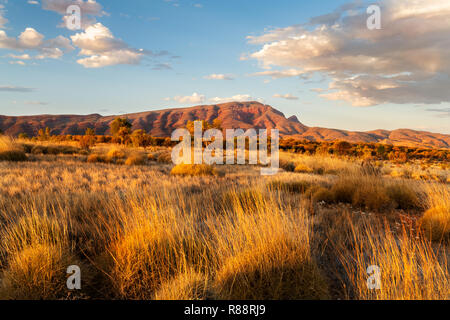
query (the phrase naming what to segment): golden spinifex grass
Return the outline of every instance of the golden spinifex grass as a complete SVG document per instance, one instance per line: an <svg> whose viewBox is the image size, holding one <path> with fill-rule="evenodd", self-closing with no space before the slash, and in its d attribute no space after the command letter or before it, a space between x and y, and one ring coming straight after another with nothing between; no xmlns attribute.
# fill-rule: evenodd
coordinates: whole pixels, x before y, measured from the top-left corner
<svg viewBox="0 0 450 320"><path fill-rule="evenodd" d="M115 161L87 162L88 156L54 156L31 155L27 162L0 162L0 248L1 276L0 299L55 299L78 298L127 299L374 299L427 299L448 298L448 243L427 235L425 225L433 226L433 230L445 230L447 214L423 213L434 208L449 208L449 185L442 183L430 183L383 176L382 172L364 169L359 163L330 157L282 155L297 164L304 163L312 168L312 172L282 172L275 177L262 177L257 166L223 166L220 175L209 176L188 167L184 175L170 174L173 166L157 159L170 155L170 150L159 150L141 165L122 165L133 153L146 154L147 150L123 149ZM66 287L68 265L79 265L82 270L82 292L69 292ZM366 288L367 268L371 264L380 266L382 274L381 291L371 291ZM106 158L111 149L108 145L104 150L96 149L91 152ZM410 217L411 223L403 224L399 214Z"/></svg>
<svg viewBox="0 0 450 320"><path fill-rule="evenodd" d="M380 225L378 221L369 220L357 226L350 224L352 240L353 239L351 248L340 247L340 256L346 271L346 275L350 281L353 294L359 299L401 300L412 299L450 299L450 282L447 258L448 249L440 247L433 247L428 240L414 236L403 229L395 235L388 225ZM366 269L370 266L375 266L379 268L379 288L372 291L368 285L368 274Z"/></svg>
<svg viewBox="0 0 450 320"><path fill-rule="evenodd" d="M23 161L27 159L26 155L22 146L16 143L12 138L5 136L0 136L0 161Z"/></svg>

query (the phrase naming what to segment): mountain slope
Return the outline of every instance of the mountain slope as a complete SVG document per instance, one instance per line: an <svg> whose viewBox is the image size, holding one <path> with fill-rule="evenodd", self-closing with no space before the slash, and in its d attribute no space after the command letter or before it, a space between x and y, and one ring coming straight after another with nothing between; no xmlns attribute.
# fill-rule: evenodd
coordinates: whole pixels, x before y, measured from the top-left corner
<svg viewBox="0 0 450 320"><path fill-rule="evenodd" d="M279 111L270 106L255 102L234 102L217 105L207 105L188 108L169 109L157 111L152 111L122 115L131 121L134 129L142 129L154 136L170 136L174 129L184 127L187 121L206 120L211 123L215 119L221 120L223 129L233 128L278 129L281 136L291 136L295 138L316 141L326 141L343 140L351 142L376 142L417 147L450 148L450 135L432 133L405 129L401 129L392 131L380 130L365 132L352 132L343 130L312 127L305 126L294 116L287 118ZM95 128L97 134L109 134L109 124L118 116L102 116L98 114L90 115L48 115L13 117L0 116L0 130L12 136L24 132L31 136L35 136L40 128L51 127L53 134L83 134L87 128Z"/></svg>

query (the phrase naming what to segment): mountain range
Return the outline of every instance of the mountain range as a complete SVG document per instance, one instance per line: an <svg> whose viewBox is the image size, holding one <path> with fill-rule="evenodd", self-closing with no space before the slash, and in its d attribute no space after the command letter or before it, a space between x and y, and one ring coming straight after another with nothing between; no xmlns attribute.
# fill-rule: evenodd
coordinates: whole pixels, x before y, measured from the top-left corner
<svg viewBox="0 0 450 320"><path fill-rule="evenodd" d="M271 106L252 101L253 102L235 102L213 105L205 105L187 108L180 108L119 115L123 118L128 118L133 125L133 129L142 129L153 136L164 137L170 136L173 130L184 127L187 121L205 120L211 123L216 119L221 120L223 129L234 129L238 128L245 129L253 128L258 129L278 129L281 136L314 141L329 141L342 140L350 142L382 143L414 147L439 148L450 148L450 135L405 129L400 129L391 131L385 130L378 130L363 132L355 132L343 130L314 127L309 127L301 123L296 116L286 118L284 114ZM39 129L48 127L52 129L52 134L69 134L74 135L83 134L87 128L94 128L98 135L109 134L109 125L117 116L103 116L99 114L89 115L47 115L25 116L0 116L0 130L7 134L15 136L23 132L31 136L36 135Z"/></svg>

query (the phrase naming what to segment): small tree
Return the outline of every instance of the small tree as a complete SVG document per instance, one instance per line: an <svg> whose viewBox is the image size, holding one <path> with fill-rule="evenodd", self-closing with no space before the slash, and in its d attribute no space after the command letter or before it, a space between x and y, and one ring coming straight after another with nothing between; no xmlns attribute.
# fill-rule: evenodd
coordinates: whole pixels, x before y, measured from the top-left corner
<svg viewBox="0 0 450 320"><path fill-rule="evenodd" d="M344 155L348 154L352 147L352 146L349 142L343 141L339 141L334 144L334 147L336 151L339 155Z"/></svg>
<svg viewBox="0 0 450 320"><path fill-rule="evenodd" d="M130 130L131 130L132 126L128 119L124 118L116 118L115 120L111 122L110 127L112 135L117 136L122 128L126 128Z"/></svg>
<svg viewBox="0 0 450 320"><path fill-rule="evenodd" d="M40 129L38 132L38 140L41 141L46 141L50 139L51 133L51 129L48 127L44 128L46 129Z"/></svg>
<svg viewBox="0 0 450 320"><path fill-rule="evenodd" d="M138 147L146 147L152 145L154 139L143 130L142 129L138 129L134 131L133 132L130 137L133 146Z"/></svg>
<svg viewBox="0 0 450 320"><path fill-rule="evenodd" d="M20 133L18 136L19 139L29 139L29 137L27 133Z"/></svg>
<svg viewBox="0 0 450 320"><path fill-rule="evenodd" d="M111 122L110 127L112 135L121 143L123 144L127 142L128 142L130 133L131 133L132 124L130 123L128 119L124 118L116 118L115 120Z"/></svg>
<svg viewBox="0 0 450 320"><path fill-rule="evenodd" d="M88 150L89 150L89 148L95 145L96 138L95 137L95 131L91 128L87 128L85 132L85 135L82 137L81 138L79 142L81 148Z"/></svg>

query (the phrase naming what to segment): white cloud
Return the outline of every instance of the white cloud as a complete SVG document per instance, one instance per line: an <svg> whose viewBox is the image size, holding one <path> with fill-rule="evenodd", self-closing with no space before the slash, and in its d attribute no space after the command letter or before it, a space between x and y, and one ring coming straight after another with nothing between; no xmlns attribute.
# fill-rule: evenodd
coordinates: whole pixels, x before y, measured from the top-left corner
<svg viewBox="0 0 450 320"><path fill-rule="evenodd" d="M47 105L50 103L39 101L24 101L24 104L31 105L37 105L42 106Z"/></svg>
<svg viewBox="0 0 450 320"><path fill-rule="evenodd" d="M0 92L20 92L24 93L27 92L31 92L35 90L32 88L18 86L6 85L0 85Z"/></svg>
<svg viewBox="0 0 450 320"><path fill-rule="evenodd" d="M298 100L299 98L290 94L276 94L272 97L277 98L282 98L288 100Z"/></svg>
<svg viewBox="0 0 450 320"><path fill-rule="evenodd" d="M11 54L7 56L14 59L23 60L30 60L32 59L30 55L29 54L25 54L19 55L18 55Z"/></svg>
<svg viewBox="0 0 450 320"><path fill-rule="evenodd" d="M258 73L251 74L251 76L269 76L275 79L285 78L299 76L305 73L304 71L295 69L288 69L284 70L271 70L260 72L256 72Z"/></svg>
<svg viewBox="0 0 450 320"><path fill-rule="evenodd" d="M67 13L67 8L71 5L78 5L81 10L81 27L84 29L96 23L95 16L101 16L106 15L102 7L99 3L94 0L85 0L87 1L79 0L42 0L42 5L43 9L59 13L63 16L62 26L66 27Z"/></svg>
<svg viewBox="0 0 450 320"><path fill-rule="evenodd" d="M251 95L245 94L240 94L230 97L216 97L209 99L210 102L218 104L217 103L235 102L254 101L258 101L262 103L264 102L264 100L259 98L254 99Z"/></svg>
<svg viewBox="0 0 450 320"><path fill-rule="evenodd" d="M53 39L45 40L43 35L38 32L33 28L26 28L26 30L20 34L18 38L9 38L5 31L0 30L0 49L8 49L18 51L30 50L38 52L39 59L51 58L56 59L61 57L65 51L70 51L74 49L70 43L70 40L62 36L59 36ZM19 59L27 59L31 58L28 53L21 56L12 54L11 57L17 59L17 57L22 57Z"/></svg>
<svg viewBox="0 0 450 320"><path fill-rule="evenodd" d="M210 80L234 80L234 79L233 75L225 74L211 74L206 76L203 78Z"/></svg>
<svg viewBox="0 0 450 320"><path fill-rule="evenodd" d="M34 0L28 0L27 3L33 5L39 5L39 2Z"/></svg>
<svg viewBox="0 0 450 320"><path fill-rule="evenodd" d="M19 60L17 61L10 61L9 64L14 65L26 66L25 65L27 64L24 62Z"/></svg>
<svg viewBox="0 0 450 320"><path fill-rule="evenodd" d="M81 49L80 55L88 56L87 58L79 59L77 62L87 68L97 68L121 64L139 64L144 56L151 53L147 51L130 48L126 43L119 39L116 39L108 28L99 23L88 27L84 32L75 34L71 38L74 45Z"/></svg>
<svg viewBox="0 0 450 320"><path fill-rule="evenodd" d="M168 101L172 100L182 104L196 104L203 103L205 100L205 95L200 94L196 93L191 94L193 95L187 96L176 96L172 98L167 98L164 100Z"/></svg>
<svg viewBox="0 0 450 320"><path fill-rule="evenodd" d="M259 50L250 54L250 58L256 59L267 70L256 74L275 77L305 75L319 73L330 79L329 91L321 95L325 98L335 100L344 100L355 106L370 106L385 103L412 103L437 104L450 101L450 43L447 38L450 33L450 2L438 0L384 0L379 3L382 7L382 29L369 31L366 25L367 15L365 7L349 4L340 8L329 14L311 19L309 24L271 30L260 36L247 37L251 43L261 45ZM273 67L285 69L273 71Z"/></svg>
<svg viewBox="0 0 450 320"><path fill-rule="evenodd" d="M9 21L4 17L5 9L4 11L4 6L0 4L0 28L3 28L6 24Z"/></svg>

